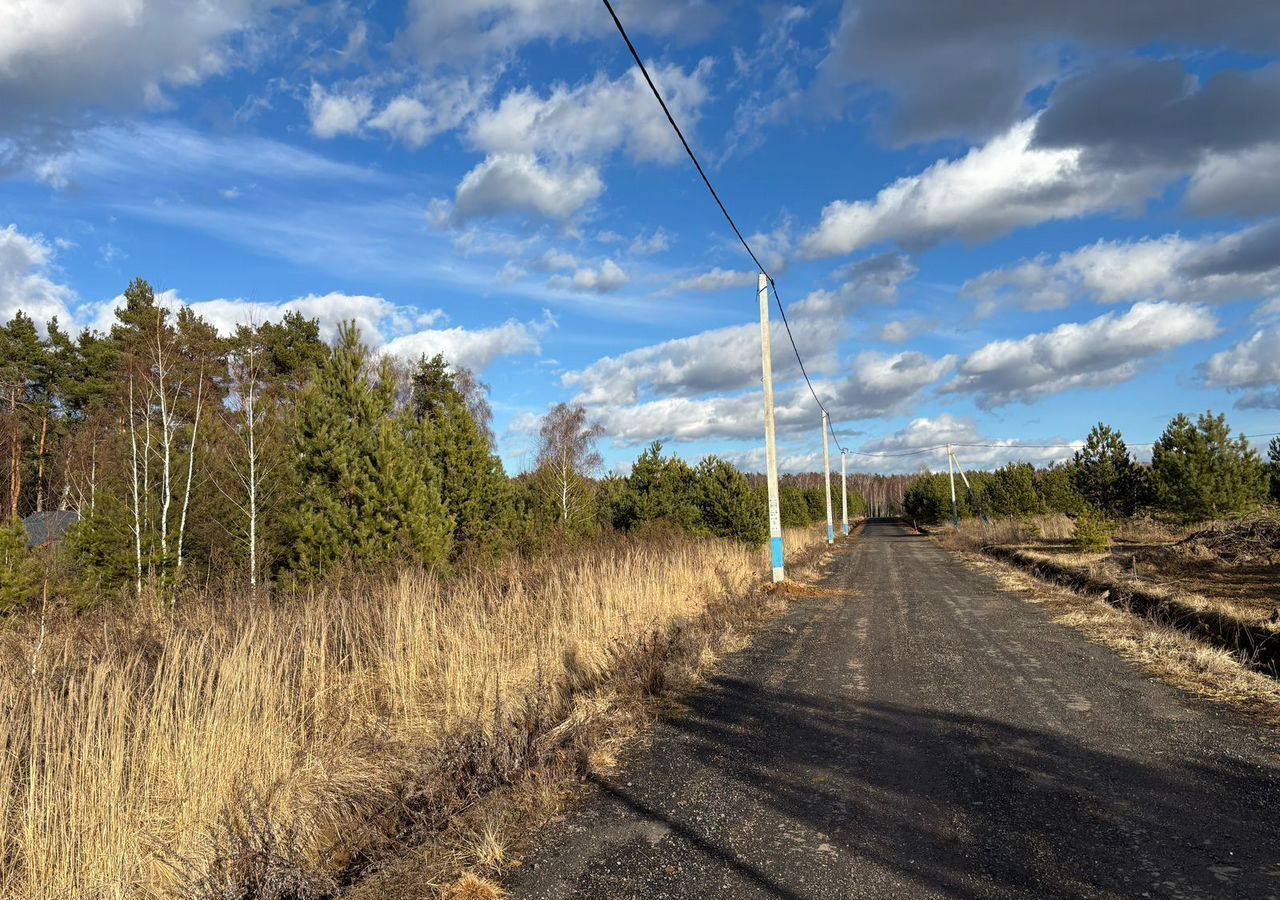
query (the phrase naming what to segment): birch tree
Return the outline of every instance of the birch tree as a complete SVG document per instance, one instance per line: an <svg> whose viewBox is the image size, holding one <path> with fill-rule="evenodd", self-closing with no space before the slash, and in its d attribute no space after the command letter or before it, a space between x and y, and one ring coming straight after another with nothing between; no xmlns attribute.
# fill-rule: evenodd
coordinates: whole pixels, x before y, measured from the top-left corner
<svg viewBox="0 0 1280 900"><path fill-rule="evenodd" d="M588 423L585 407L560 403L553 407L541 421L536 458L538 473L556 508L559 522L566 527L573 527L590 518L591 484L590 478L598 472L602 464L602 458L596 447L604 429L597 423Z"/></svg>

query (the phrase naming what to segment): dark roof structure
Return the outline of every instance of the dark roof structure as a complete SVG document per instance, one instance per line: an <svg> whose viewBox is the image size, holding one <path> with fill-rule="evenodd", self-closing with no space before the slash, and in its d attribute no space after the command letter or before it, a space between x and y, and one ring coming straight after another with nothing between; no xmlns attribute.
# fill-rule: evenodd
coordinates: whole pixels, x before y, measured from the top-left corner
<svg viewBox="0 0 1280 900"><path fill-rule="evenodd" d="M56 543L69 528L80 520L78 512L69 510L60 510L34 513L22 519L27 535L27 543L30 548L40 547Z"/></svg>

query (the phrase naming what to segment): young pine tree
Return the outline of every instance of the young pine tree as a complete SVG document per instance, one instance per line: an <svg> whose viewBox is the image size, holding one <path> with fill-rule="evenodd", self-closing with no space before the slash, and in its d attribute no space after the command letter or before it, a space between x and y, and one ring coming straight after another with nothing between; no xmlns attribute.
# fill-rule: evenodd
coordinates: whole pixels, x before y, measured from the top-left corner
<svg viewBox="0 0 1280 900"><path fill-rule="evenodd" d="M1243 512L1263 501L1267 491L1265 470L1260 458L1242 434L1233 440L1224 415L1214 416L1211 411L1199 416L1194 425L1187 416L1180 414L1171 420L1153 450L1152 471L1157 500L1162 507L1186 521L1192 521Z"/></svg>
<svg viewBox="0 0 1280 900"><path fill-rule="evenodd" d="M1043 512L1044 508L1041 498L1037 490L1035 468L1029 463L1020 463L1010 462L993 473L988 486L987 494L993 514L1015 518L1022 518Z"/></svg>
<svg viewBox="0 0 1280 900"><path fill-rule="evenodd" d="M1268 446L1270 493L1271 499L1276 502L1280 502L1280 435L1271 439Z"/></svg>
<svg viewBox="0 0 1280 900"><path fill-rule="evenodd" d="M20 521L5 525L0 523L0 612L6 612L33 601L36 597L41 574L41 567L38 561L27 547L27 534Z"/></svg>
<svg viewBox="0 0 1280 900"><path fill-rule="evenodd" d="M354 324L341 326L335 348L302 395L297 412L297 508L291 516L292 550L290 561L298 575L315 577L342 559L365 565L403 557L430 564L442 564L448 558L453 524L441 501L439 475L429 461L413 451L405 424L394 415L394 382L385 368L376 382L369 375L367 349L361 344Z"/></svg>
<svg viewBox="0 0 1280 900"><path fill-rule="evenodd" d="M1102 423L1098 423L1090 431L1083 448L1076 452L1073 462L1072 483L1087 505L1105 515L1113 517L1134 515L1142 500L1142 475L1119 432Z"/></svg>
<svg viewBox="0 0 1280 900"><path fill-rule="evenodd" d="M752 543L763 543L768 536L767 508L750 486L746 476L730 463L715 456L708 456L701 461L696 471L697 504L703 526L714 535Z"/></svg>

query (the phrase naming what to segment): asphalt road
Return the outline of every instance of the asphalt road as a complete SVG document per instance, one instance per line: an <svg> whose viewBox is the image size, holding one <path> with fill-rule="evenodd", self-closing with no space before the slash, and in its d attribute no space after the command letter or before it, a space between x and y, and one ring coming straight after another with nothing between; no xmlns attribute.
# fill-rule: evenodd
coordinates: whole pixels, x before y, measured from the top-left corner
<svg viewBox="0 0 1280 900"><path fill-rule="evenodd" d="M600 778L564 821L546 828L507 886L515 898L777 898L1198 897L1280 898L1280 760L1275 734L1157 681L1069 629L929 542L891 523L873 523L839 557L825 586L845 593L799 602L689 700L689 714L667 721L608 778Z"/></svg>

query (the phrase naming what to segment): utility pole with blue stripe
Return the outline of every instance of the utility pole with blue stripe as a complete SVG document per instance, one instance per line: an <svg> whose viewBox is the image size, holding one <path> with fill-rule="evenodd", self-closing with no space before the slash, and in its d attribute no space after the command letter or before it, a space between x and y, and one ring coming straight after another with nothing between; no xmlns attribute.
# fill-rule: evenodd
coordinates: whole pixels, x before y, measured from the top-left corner
<svg viewBox="0 0 1280 900"><path fill-rule="evenodd" d="M831 489L831 478L829 448L829 419L828 414L824 408L822 415L823 448L825 479L826 506L827 528L827 538L828 544L834 543L834 534Z"/></svg>
<svg viewBox="0 0 1280 900"><path fill-rule="evenodd" d="M841 483L842 505L842 533L847 536L850 530L849 525L847 495L847 468L846 464L847 454L845 449L841 447Z"/></svg>
<svg viewBox="0 0 1280 900"><path fill-rule="evenodd" d="M758 278L758 292L760 311L762 354L768 505L768 512L773 582L784 581L784 553L780 513L771 358L771 335L769 323L768 284L766 276L762 272Z"/></svg>

